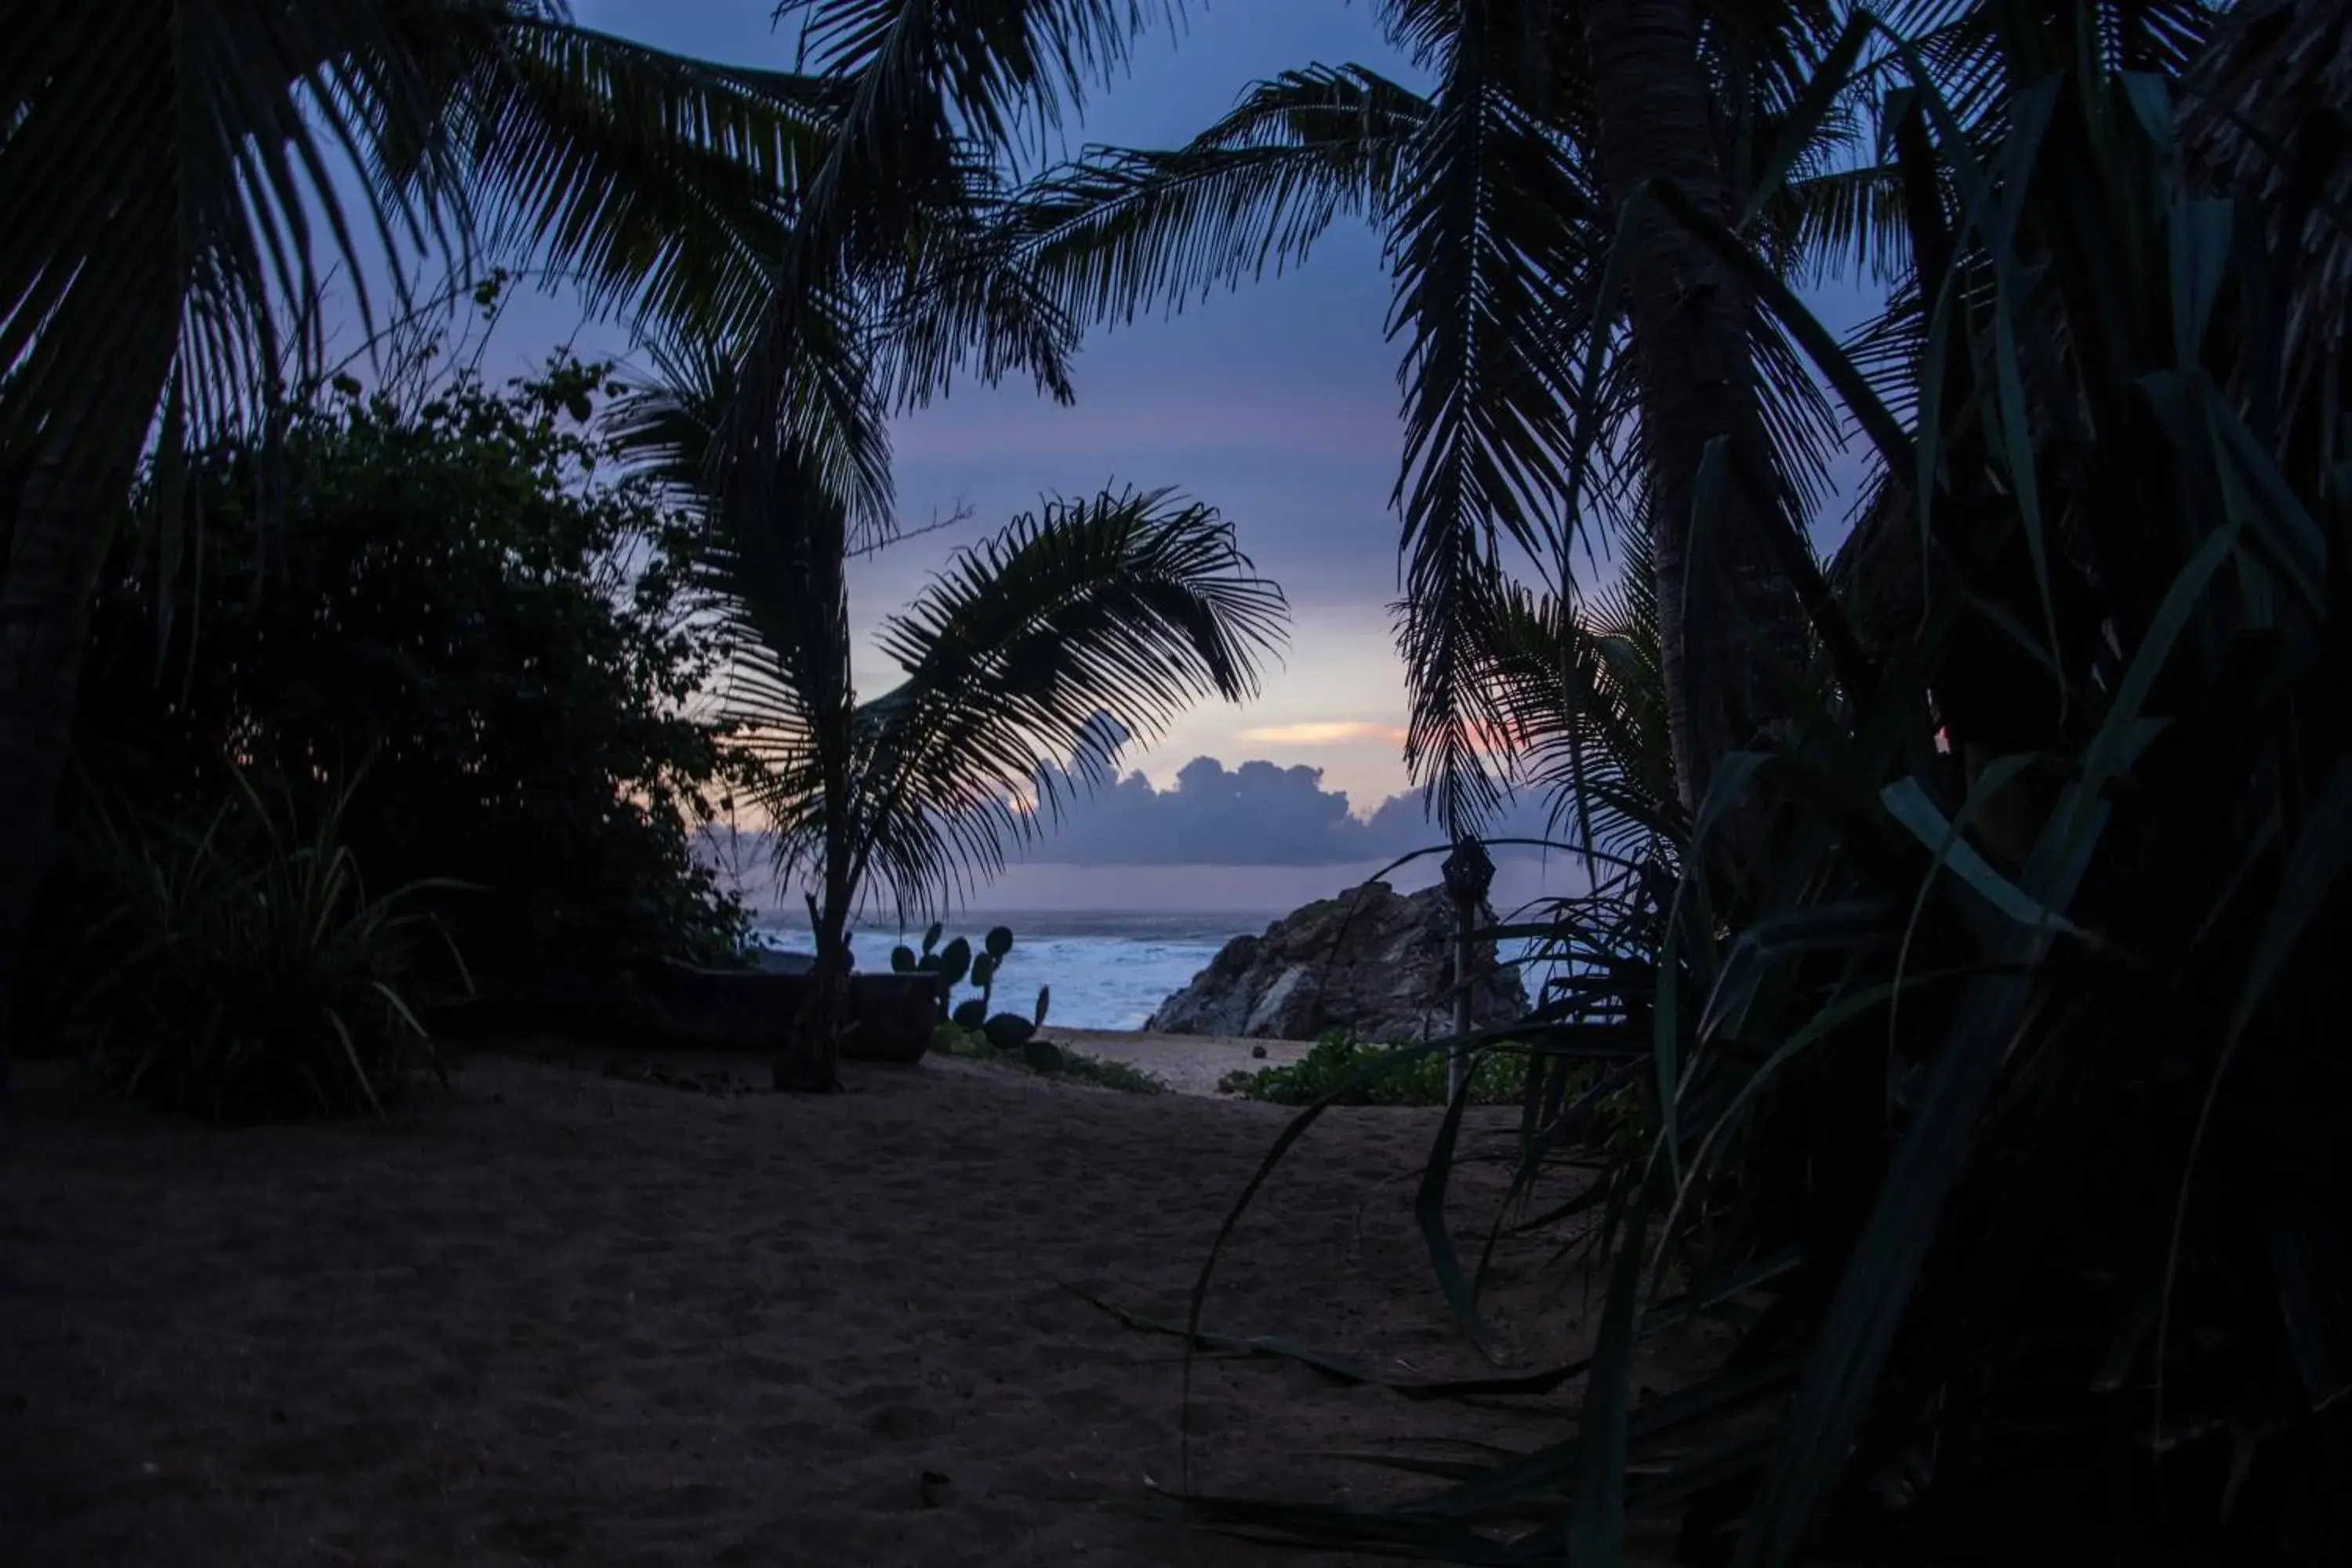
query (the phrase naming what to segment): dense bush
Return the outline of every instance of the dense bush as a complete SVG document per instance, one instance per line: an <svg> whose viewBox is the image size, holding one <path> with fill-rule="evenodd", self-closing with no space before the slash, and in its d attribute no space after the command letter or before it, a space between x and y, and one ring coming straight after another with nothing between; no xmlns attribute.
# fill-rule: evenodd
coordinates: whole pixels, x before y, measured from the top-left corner
<svg viewBox="0 0 2352 1568"><path fill-rule="evenodd" d="M723 804L734 775L725 732L698 711L723 649L695 616L685 531L644 482L616 477L587 423L611 385L604 367L558 359L541 377L496 392L461 373L430 395L370 395L345 380L294 412L276 441L235 443L197 456L186 475L154 476L112 555L99 603L76 742L86 789L155 816L202 822L214 806L223 759L235 759L263 789L313 801L366 767L369 784L342 808L341 840L376 885L457 878L480 890L430 902L478 973L496 979L577 967L608 969L655 955L723 962L740 947L744 915L694 853L693 830Z"/></svg>

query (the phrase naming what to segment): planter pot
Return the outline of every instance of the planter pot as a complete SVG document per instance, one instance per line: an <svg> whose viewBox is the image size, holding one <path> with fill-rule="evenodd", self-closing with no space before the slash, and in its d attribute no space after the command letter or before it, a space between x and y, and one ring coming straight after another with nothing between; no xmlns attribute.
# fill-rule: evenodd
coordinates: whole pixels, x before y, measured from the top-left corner
<svg viewBox="0 0 2352 1568"><path fill-rule="evenodd" d="M780 1052L786 1047L812 984L806 973L705 970L673 964L663 967L656 994L669 1020L668 1043L697 1046L703 1049ZM937 1011L938 982L932 975L852 974L842 1056L851 1060L905 1064L919 1061L928 1049Z"/></svg>
<svg viewBox="0 0 2352 1568"><path fill-rule="evenodd" d="M774 1053L783 1050L809 986L805 976L754 971L719 971L665 964L656 992L667 1022L657 1044L714 1050Z"/></svg>
<svg viewBox="0 0 2352 1568"><path fill-rule="evenodd" d="M940 987L934 975L877 973L852 975L850 996L851 1028L844 1041L842 1054L849 1059L905 1065L919 1062L928 1050L937 1018Z"/></svg>
<svg viewBox="0 0 2352 1568"><path fill-rule="evenodd" d="M435 1037L471 1039L552 1036L599 1048L628 1048L661 1033L668 1025L663 1009L650 994L626 980L606 976L557 975L525 984L489 987L463 1000L426 1008L421 1019Z"/></svg>
<svg viewBox="0 0 2352 1568"><path fill-rule="evenodd" d="M813 982L806 973L769 970L711 970L665 962L647 971L645 988L611 978L570 977L494 994L442 1011L429 1021L436 1033L478 1037L499 1035L556 1034L600 1048L635 1050L680 1049L758 1055L777 1060L785 1078L795 1087L818 1087L813 1054L797 1049L796 1024ZM911 1065L927 1053L937 1014L939 990L936 976L883 973L851 975L842 1055L849 1060Z"/></svg>

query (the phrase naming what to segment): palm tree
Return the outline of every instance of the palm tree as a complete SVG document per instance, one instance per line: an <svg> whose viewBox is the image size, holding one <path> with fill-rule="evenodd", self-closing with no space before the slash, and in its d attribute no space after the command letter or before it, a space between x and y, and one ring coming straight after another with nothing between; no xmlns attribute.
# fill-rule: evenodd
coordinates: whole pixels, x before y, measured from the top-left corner
<svg viewBox="0 0 2352 1568"><path fill-rule="evenodd" d="M1261 655L1278 646L1286 605L1277 586L1253 574L1228 521L1169 492L1108 491L1086 500L1052 501L959 554L907 610L885 622L878 642L905 677L887 692L861 701L853 688L845 569L850 529L846 505L793 454L766 484L710 494L714 448L740 398L727 362L708 354L664 389L637 395L619 418L619 439L704 511L703 584L737 645L729 710L767 774L755 803L772 824L779 875L808 879L819 964L801 1051L778 1063L779 1088L832 1087L849 919L877 881L902 913L928 912L967 880L1001 870L1007 851L1060 815L1070 793L1109 778L1129 739L1153 736L1191 700L1213 695L1236 702L1256 692Z"/></svg>
<svg viewBox="0 0 2352 1568"><path fill-rule="evenodd" d="M368 258L434 249L464 267L488 252L574 277L596 303L735 331L757 316L798 184L821 152L832 86L803 76L719 67L672 56L573 26L558 0L218 0L203 6L90 6L70 0L17 5L0 80L0 488L7 496L0 620L0 1032L14 1007L16 967L46 848L71 718L90 593L111 520L151 448L167 483L179 448L261 413L288 366L317 363L316 300L331 262L339 264L369 317Z"/></svg>
<svg viewBox="0 0 2352 1568"><path fill-rule="evenodd" d="M1310 67L1256 84L1233 112L1181 149L1157 153L1097 149L1036 183L1020 215L1024 240L1074 315L1102 321L1188 300L1302 258L1335 218L1364 216L1384 233L1395 278L1394 330L1404 335L1405 457L1397 493L1404 517L1411 762L1450 835L1467 830L1499 805L1501 783L1475 744L1499 719L1478 679L1475 634L1499 563L1515 549L1572 596L1571 542L1591 510L1650 539L1676 776L1687 805L1705 792L1716 758L1778 712L1777 687L1805 657L1799 595L1823 593L1796 522L1822 491L1834 423L1790 342L1750 304L1745 281L1652 195L1674 185L1706 214L1746 224L1777 269L1794 274L1850 256L1875 263L1895 216L1889 172L1852 158L1861 124L1843 105L1806 100L1811 68L1841 48L1835 7L1805 0L1738 5L1696 0L1384 0L1389 35L1436 79L1426 96L1358 66ZM1705 571L1687 565L1689 531L1704 498L1713 519Z"/></svg>

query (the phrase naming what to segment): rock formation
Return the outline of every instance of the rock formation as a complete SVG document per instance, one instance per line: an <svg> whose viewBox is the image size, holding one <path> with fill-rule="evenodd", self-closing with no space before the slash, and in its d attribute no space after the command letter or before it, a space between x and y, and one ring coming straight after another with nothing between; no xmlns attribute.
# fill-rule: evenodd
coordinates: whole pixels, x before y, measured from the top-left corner
<svg viewBox="0 0 2352 1568"><path fill-rule="evenodd" d="M1442 887L1403 896L1379 880L1294 911L1259 934L1233 938L1185 989L1164 1001L1145 1026L1156 1032L1310 1040L1328 1029L1346 1029L1360 1039L1393 1043L1416 1041L1450 1033L1454 913ZM1515 971L1496 969L1494 944L1483 942L1473 952L1474 967L1481 975L1474 994L1473 1021L1482 1027L1508 1022L1528 1011L1527 994Z"/></svg>

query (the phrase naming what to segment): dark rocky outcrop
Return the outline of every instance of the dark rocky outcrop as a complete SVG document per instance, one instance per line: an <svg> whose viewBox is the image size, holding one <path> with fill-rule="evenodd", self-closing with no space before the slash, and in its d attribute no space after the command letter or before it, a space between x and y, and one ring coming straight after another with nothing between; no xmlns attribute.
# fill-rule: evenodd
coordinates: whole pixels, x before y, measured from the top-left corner
<svg viewBox="0 0 2352 1568"><path fill-rule="evenodd" d="M1450 1033L1454 912L1441 887L1404 896L1379 880L1297 910L1260 934L1234 937L1188 987L1163 1002L1145 1026L1154 1032L1309 1040L1328 1029L1345 1029L1360 1039L1387 1042L1416 1041ZM1486 942L1474 949L1474 1021L1479 1027L1508 1023L1527 1012L1527 996L1516 972L1496 969L1494 945Z"/></svg>

